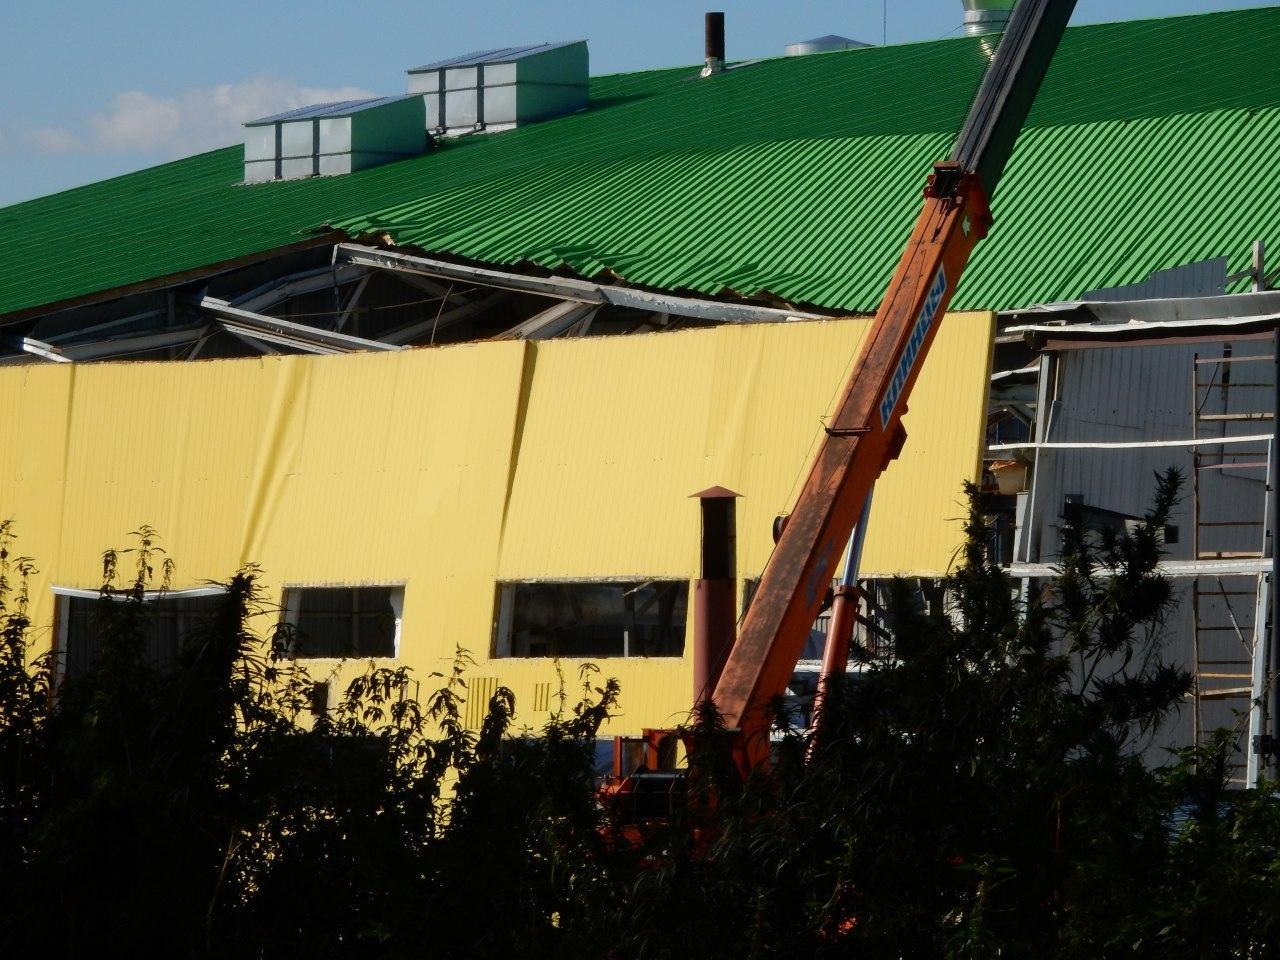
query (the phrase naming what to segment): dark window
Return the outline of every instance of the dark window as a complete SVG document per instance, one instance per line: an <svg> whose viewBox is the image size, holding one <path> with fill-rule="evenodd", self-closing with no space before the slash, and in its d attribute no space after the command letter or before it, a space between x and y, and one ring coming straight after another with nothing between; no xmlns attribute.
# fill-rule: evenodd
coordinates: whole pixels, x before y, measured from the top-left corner
<svg viewBox="0 0 1280 960"><path fill-rule="evenodd" d="M312 717L319 717L324 715L328 712L330 696L330 684L326 681L320 681L314 683L310 689L309 708Z"/></svg>
<svg viewBox="0 0 1280 960"><path fill-rule="evenodd" d="M286 619L293 628L291 653L297 658L331 658L360 657L393 658L396 654L403 588L378 586L374 587L335 587L291 588L285 593Z"/></svg>
<svg viewBox="0 0 1280 960"><path fill-rule="evenodd" d="M636 581L600 583L512 583L500 585L496 656L518 657L612 658L617 657L676 657L683 656L688 595L688 581Z"/></svg>
<svg viewBox="0 0 1280 960"><path fill-rule="evenodd" d="M164 666L176 658L185 640L196 626L215 612L222 597L218 595L196 596L178 596L168 595L145 601L149 612L141 621L147 662L157 666ZM71 678L82 675L96 666L100 656L103 632L100 620L101 598L63 596L61 616L65 617L64 644L64 677Z"/></svg>

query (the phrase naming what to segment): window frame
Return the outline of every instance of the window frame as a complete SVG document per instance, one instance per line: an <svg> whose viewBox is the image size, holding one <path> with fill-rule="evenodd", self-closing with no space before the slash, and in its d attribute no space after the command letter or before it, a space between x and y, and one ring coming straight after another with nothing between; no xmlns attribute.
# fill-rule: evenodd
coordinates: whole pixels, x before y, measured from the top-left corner
<svg viewBox="0 0 1280 960"><path fill-rule="evenodd" d="M54 584L49 589L55 600L54 611L53 649L54 661L54 683L59 685L65 678L69 653L69 636L71 619L70 600L79 599L96 601L104 598L102 588L79 588L62 586ZM228 592L225 587L218 585L208 585L200 587L162 590L146 590L143 594L143 602L149 602L168 599L191 599L224 595ZM110 602L126 602L133 598L129 592L115 591L104 595Z"/></svg>
<svg viewBox="0 0 1280 960"><path fill-rule="evenodd" d="M549 655L519 655L514 652L513 637L516 588L523 587L634 585L638 587L654 584L682 584L685 590L685 613L680 653L651 655L633 654L628 651L625 633L623 654L612 656L559 656L560 660L603 661L678 662L686 659L691 648L691 632L694 615L695 578L664 576L621 576L617 577L578 577L495 580L494 611L489 649L490 659L529 662L544 661L557 658Z"/></svg>
<svg viewBox="0 0 1280 960"><path fill-rule="evenodd" d="M299 601L300 591L318 589L341 590L389 589L394 626L391 657L362 655L342 656L298 656L290 650L287 655L293 661L338 663L355 660L369 660L386 663L401 660L401 648L404 607L408 581L385 581L381 582L344 583L324 582L297 582L287 583L281 586L280 622L296 631L300 614Z"/></svg>

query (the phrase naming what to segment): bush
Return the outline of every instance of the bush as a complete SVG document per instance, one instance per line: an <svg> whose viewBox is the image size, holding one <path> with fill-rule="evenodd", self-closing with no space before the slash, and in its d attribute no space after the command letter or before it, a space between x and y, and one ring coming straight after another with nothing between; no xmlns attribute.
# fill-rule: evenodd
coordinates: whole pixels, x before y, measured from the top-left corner
<svg viewBox="0 0 1280 960"><path fill-rule="evenodd" d="M158 668L144 658L145 590L166 584L171 568L146 527L132 551L106 554L97 622L103 650L98 668L55 689L50 659L31 657L27 588L32 562L11 556L12 528L0 530L0 955L258 957L992 957L1161 957L1177 947L1203 956L1266 957L1280 950L1276 904L1280 899L1280 818L1271 790L1226 790L1226 736L1154 770L1140 760L1141 747L1186 695L1191 678L1161 658L1161 628L1172 604L1169 583L1158 574L1159 530L1178 494L1178 476L1161 476L1147 522L1130 537L1096 540L1068 517L1061 573L1042 594L1021 605L1013 583L987 559L983 503L971 489L966 551L941 604L922 610L902 588L892 605L893 656L868 662L858 682L832 689L816 740L787 729L771 770L742 783L732 775L713 707L698 713L687 805L638 844L625 843L597 798L593 756L598 732L618 701L618 686L585 669L575 707L562 680L560 708L536 735L518 729L514 695L499 688L479 732L461 723L469 660L463 651L424 704L408 696L408 670L371 669L351 683L336 708L310 721L314 682L283 654L289 640L274 628L261 640L251 625L273 621L250 567L231 577L215 615L188 636L177 662ZM123 588L115 585L124 561L132 570Z"/></svg>

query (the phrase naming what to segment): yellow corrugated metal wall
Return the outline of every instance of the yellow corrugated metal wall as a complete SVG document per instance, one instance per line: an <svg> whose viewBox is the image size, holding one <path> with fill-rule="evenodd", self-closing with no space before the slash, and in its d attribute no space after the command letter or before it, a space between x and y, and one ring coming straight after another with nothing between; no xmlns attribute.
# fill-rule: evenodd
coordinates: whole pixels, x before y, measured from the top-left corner
<svg viewBox="0 0 1280 960"><path fill-rule="evenodd" d="M203 362L23 366L0 370L6 415L0 421L0 516L14 518L22 552L39 560L33 621L51 632L54 607L51 586L97 586L103 548L128 545L127 533L145 522L159 529L178 568L176 587L224 577L246 562L259 564L273 602L287 584L406 583L401 655L425 683L460 643L480 661L473 673L513 687L527 724L554 671L546 660L487 660L498 579L697 576L698 512L690 494L717 483L739 492L739 574L755 577L768 559L771 519L788 506L868 321L843 321L748 325L642 336L524 343L508 342L333 357L285 357ZM879 485L863 566L867 572L941 572L959 543L959 486L978 470L993 317L987 313L948 316L912 399L907 450ZM676 721L689 706L690 666L686 660L604 661L604 672L623 681L621 730ZM576 664L565 664L566 679L576 687Z"/></svg>

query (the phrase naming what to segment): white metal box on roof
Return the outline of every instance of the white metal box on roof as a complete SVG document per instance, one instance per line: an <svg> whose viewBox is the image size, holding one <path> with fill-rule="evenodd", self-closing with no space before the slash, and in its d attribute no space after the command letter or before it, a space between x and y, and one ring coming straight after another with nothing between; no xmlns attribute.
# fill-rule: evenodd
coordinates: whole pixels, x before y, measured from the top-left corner
<svg viewBox="0 0 1280 960"><path fill-rule="evenodd" d="M324 175L337 175L422 153L428 146L422 97L400 96L314 105L246 123L244 163L246 183Z"/></svg>
<svg viewBox="0 0 1280 960"><path fill-rule="evenodd" d="M838 35L829 34L821 37L787 44L785 48L785 56L804 56L819 53L866 48L873 45Z"/></svg>
<svg viewBox="0 0 1280 960"><path fill-rule="evenodd" d="M413 68L408 71L408 92L424 95L427 129L437 133L459 134L481 130L500 130L569 113L585 108L588 100L589 58L586 40L505 48L474 53Z"/></svg>

